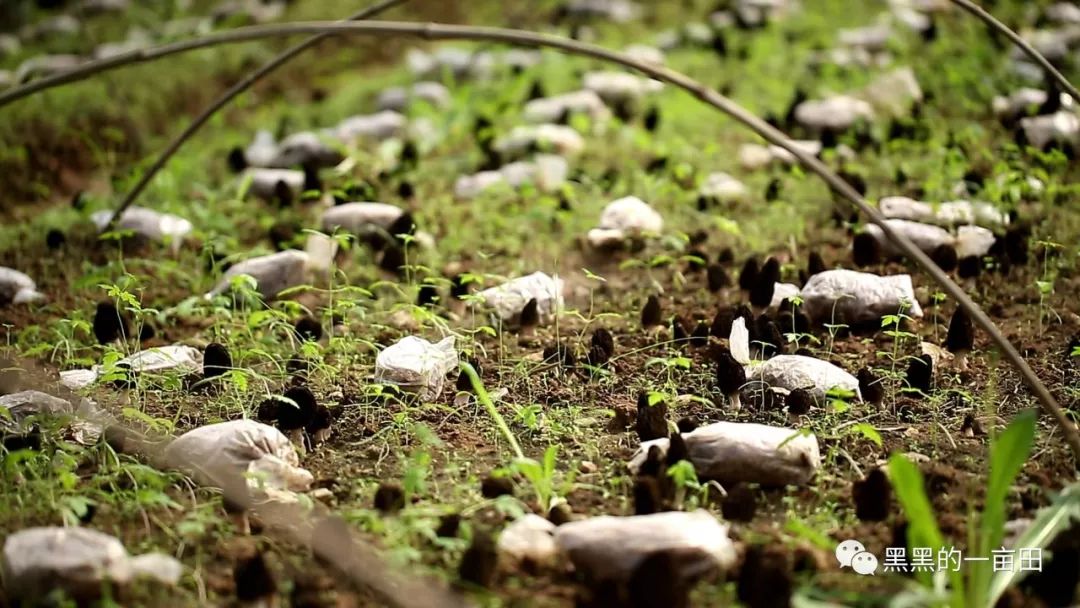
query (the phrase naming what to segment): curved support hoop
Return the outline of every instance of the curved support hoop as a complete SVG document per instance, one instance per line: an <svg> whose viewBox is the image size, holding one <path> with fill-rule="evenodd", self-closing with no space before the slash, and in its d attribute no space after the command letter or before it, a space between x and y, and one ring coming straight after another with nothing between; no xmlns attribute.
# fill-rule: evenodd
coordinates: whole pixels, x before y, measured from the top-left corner
<svg viewBox="0 0 1080 608"><path fill-rule="evenodd" d="M137 183L128 193L114 212L105 228L105 232L111 231L124 213L142 193L156 175L168 162L177 151L215 114L246 90L263 78L330 35L326 33L320 33L286 50L235 84L223 93L200 113L182 132L177 135L161 153L155 161L142 175ZM344 21L360 21L376 15L407 1L408 0L383 0L348 17Z"/></svg>
<svg viewBox="0 0 1080 608"><path fill-rule="evenodd" d="M1055 80L1058 85L1076 101L1080 104L1080 93L1061 72L1056 69L1045 57L1015 32L984 9L969 0L950 0L955 4L959 6L982 21L992 29L1004 35L1041 67L1048 74Z"/></svg>
<svg viewBox="0 0 1080 608"><path fill-rule="evenodd" d="M667 68L644 63L620 53L561 37L518 30L490 27L384 21L361 22L299 22L240 28L199 38L132 52L81 66L0 95L0 106L38 91L83 79L97 73L129 64L149 61L181 52L218 45L303 33L362 34L392 36L412 36L424 39L449 39L494 41L525 46L548 47L621 65L680 88L735 119L768 141L788 151L881 229L888 239L920 266L955 300L994 341L1039 400L1044 411L1055 419L1080 466L1080 435L1046 387L1016 349L978 305L925 254L907 238L893 230L882 215L824 163L800 149L783 134L726 97L683 74Z"/></svg>

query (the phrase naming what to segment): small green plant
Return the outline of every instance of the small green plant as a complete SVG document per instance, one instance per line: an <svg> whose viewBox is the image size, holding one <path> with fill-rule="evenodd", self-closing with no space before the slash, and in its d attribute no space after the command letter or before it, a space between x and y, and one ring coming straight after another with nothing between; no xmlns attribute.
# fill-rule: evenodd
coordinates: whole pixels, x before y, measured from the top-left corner
<svg viewBox="0 0 1080 608"><path fill-rule="evenodd" d="M984 510L968 520L969 553L977 557L988 557L1001 545L1005 530L1008 491L1029 456L1034 441L1036 412L1028 411L1017 416L1002 433L991 440L989 469ZM971 560L963 563L969 568L966 573L957 568L946 568L947 572L916 571L916 577L925 588L944 595L946 604L954 607L975 606L993 606L1008 586L1019 580L1018 573L1003 571L995 572L991 560L981 561ZM889 461L890 478L908 521L908 548L930 548L936 556L948 549L938 526L918 468L902 454L894 454ZM1030 550L1044 548L1054 537L1046 531L1061 525L1060 518L1047 517L1041 524L1041 533L1030 534L1026 544L1017 545ZM941 580L941 576L947 577L947 585Z"/></svg>

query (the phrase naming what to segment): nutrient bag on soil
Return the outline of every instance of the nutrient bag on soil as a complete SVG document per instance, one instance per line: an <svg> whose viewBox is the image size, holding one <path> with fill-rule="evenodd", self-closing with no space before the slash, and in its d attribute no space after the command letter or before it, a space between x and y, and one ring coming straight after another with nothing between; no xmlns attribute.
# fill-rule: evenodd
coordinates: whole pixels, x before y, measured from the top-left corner
<svg viewBox="0 0 1080 608"><path fill-rule="evenodd" d="M626 582L640 562L649 555L661 551L680 551L695 552L699 559L681 561L680 566L687 569L686 575L698 575L711 570L727 571L736 561L736 549L728 534L729 528L703 509L691 512L669 512L625 517L602 516L566 523L556 529L554 535L556 544L561 553L568 557L578 571L589 581L613 581Z"/></svg>
<svg viewBox="0 0 1080 608"><path fill-rule="evenodd" d="M244 171L243 179L248 181L248 191L255 196L263 200L270 201L281 195L278 184L282 184L290 196L298 196L303 192L305 176L303 171L287 169L259 168L249 168Z"/></svg>
<svg viewBox="0 0 1080 608"><path fill-rule="evenodd" d="M347 118L327 133L346 144L351 144L363 139L380 141L401 135L405 132L408 122L404 116L394 111L385 110L371 115L361 115Z"/></svg>
<svg viewBox="0 0 1080 608"><path fill-rule="evenodd" d="M184 567L174 558L156 552L131 557L121 542L114 537L92 529L79 527L36 527L14 532L5 539L3 550L3 564L4 586L10 597L28 600L39 600L55 589L60 588L75 599L90 600L101 596L103 582L124 586L137 578L149 578L168 585L178 584Z"/></svg>
<svg viewBox="0 0 1080 608"><path fill-rule="evenodd" d="M989 252L996 239L992 231L982 227L973 225L960 226L954 234L938 226L914 221L895 219L888 219L884 222L893 230L907 237L924 253L931 254L941 245L953 246L960 258L971 256L981 257ZM880 245L886 256L899 256L902 252L891 240L886 237L883 230L875 224L868 224L865 229Z"/></svg>
<svg viewBox="0 0 1080 608"><path fill-rule="evenodd" d="M974 225L995 227L1007 225L1009 221L1008 215L987 202L959 200L935 204L924 202L901 196L882 197L878 202L879 211L888 218L929 223L948 226L974 224Z"/></svg>
<svg viewBox="0 0 1080 608"><path fill-rule="evenodd" d="M569 167L567 161L560 156L548 154L539 154L530 160L510 163L497 170L484 171L471 175L460 176L455 182L454 189L455 197L464 200L474 198L484 191L501 184L513 188L517 188L527 183L531 183L543 192L553 191L565 183Z"/></svg>
<svg viewBox="0 0 1080 608"><path fill-rule="evenodd" d="M747 200L750 194L748 188L741 182L727 173L718 172L709 174L699 190L699 195L710 198L721 204L739 202Z"/></svg>
<svg viewBox="0 0 1080 608"><path fill-rule="evenodd" d="M908 115L916 105L922 102L924 95L912 69L908 67L899 67L877 77L859 92L857 96L869 102L877 114L894 117L902 117Z"/></svg>
<svg viewBox="0 0 1080 608"><path fill-rule="evenodd" d="M759 170L774 164L792 165L798 162L795 156L782 147L774 145L764 145L750 143L740 146L738 154L740 166L748 170ZM793 140L792 142L797 148L810 155L815 156L821 152L822 146L821 142L816 140Z"/></svg>
<svg viewBox="0 0 1080 608"><path fill-rule="evenodd" d="M563 281L559 278L550 276L542 272L537 272L530 275L513 279L501 285L483 290L477 294L498 316L506 324L516 324L519 320L521 311L530 300L536 299L539 318L541 323L546 324L551 322L563 304Z"/></svg>
<svg viewBox="0 0 1080 608"><path fill-rule="evenodd" d="M423 338L408 336L380 352L376 359L375 378L377 382L395 384L408 391L418 393L421 399L427 401L434 400L441 393L447 374L458 368L458 356L455 346L455 336L449 336L436 343L429 342Z"/></svg>
<svg viewBox="0 0 1080 608"><path fill-rule="evenodd" d="M292 134L281 141L268 167L286 168L297 166L309 166L319 168L334 167L344 159L343 154L329 142L330 136L313 132L306 131Z"/></svg>
<svg viewBox="0 0 1080 608"><path fill-rule="evenodd" d="M843 269L836 269L815 274L807 281L800 293L803 300L802 310L814 321L826 323L854 323L879 320L884 315L898 314L903 307L906 315L921 319L923 312L915 296L910 274L883 276Z"/></svg>
<svg viewBox="0 0 1080 608"><path fill-rule="evenodd" d="M700 427L689 433L682 434L691 460L699 477L718 481L722 484L745 482L769 486L802 485L810 481L820 465L819 447L815 435L804 435L795 429L748 423L718 422ZM630 461L629 468L635 475L645 462L650 448L655 445L666 455L670 440L664 438L643 442Z"/></svg>
<svg viewBox="0 0 1080 608"><path fill-rule="evenodd" d="M117 361L110 366L96 365L89 369L68 370L60 372L60 382L66 387L73 390L81 389L95 382L101 375L114 371L123 371L135 374L158 374L172 370L185 374L199 371L202 366L202 353L199 349L184 345L175 344L166 346L146 349Z"/></svg>
<svg viewBox="0 0 1080 608"><path fill-rule="evenodd" d="M407 87L392 87L381 92L377 98L376 105L379 110L391 110L397 112L403 112L415 101L425 102L436 108L445 108L451 104L451 92L441 83L430 81L422 81Z"/></svg>
<svg viewBox="0 0 1080 608"><path fill-rule="evenodd" d="M21 304L36 301L44 298L43 294L37 291L35 282L27 275L19 271L5 267L0 267L0 306L11 304Z"/></svg>
<svg viewBox="0 0 1080 608"><path fill-rule="evenodd" d="M184 239L193 229L191 222L179 216L159 212L143 207L131 206L121 216L115 228L120 231L132 231L137 235L154 242L168 243L174 251L178 250ZM92 214L91 219L100 231L105 229L112 217L114 212L110 210L102 210Z"/></svg>
<svg viewBox="0 0 1080 608"><path fill-rule="evenodd" d="M1074 150L1080 147L1080 117L1070 111L1060 111L1054 114L1030 117L1021 119L1020 126L1029 145L1041 150L1045 149L1051 144L1059 144L1067 146Z"/></svg>
<svg viewBox="0 0 1080 608"><path fill-rule="evenodd" d="M648 234L657 235L663 231L663 219L658 212L640 198L629 196L611 202L605 208L600 219L599 226L589 231L587 239L591 246L598 248L620 243L629 237Z"/></svg>
<svg viewBox="0 0 1080 608"><path fill-rule="evenodd" d="M352 202L332 207L325 211L322 218L322 225L324 232L333 233L335 229L340 229L353 234L362 234L376 228L385 230L391 227L403 214L404 210L394 205L376 202Z"/></svg>
<svg viewBox="0 0 1080 608"><path fill-rule="evenodd" d="M306 491L314 479L312 474L299 466L299 459L293 443L278 429L256 421L244 419L208 425L190 431L173 440L165 449L165 456L169 465L189 472L201 483L219 487L236 475L245 475L250 488L295 491Z"/></svg>
<svg viewBox="0 0 1080 608"><path fill-rule="evenodd" d="M524 119L531 123L556 123L568 116L575 115L584 115L597 122L606 120L611 116L611 112L600 97L594 91L586 90L581 90L533 100L525 104L523 111Z"/></svg>
<svg viewBox="0 0 1080 608"><path fill-rule="evenodd" d="M557 553L557 547L553 537L556 527L551 521L531 513L518 519L508 526L500 533L497 544L497 551L501 560L513 566L523 564L533 567L545 565L553 561Z"/></svg>
<svg viewBox="0 0 1080 608"><path fill-rule="evenodd" d="M231 266L224 274L216 286L204 296L208 300L229 290L235 277L246 275L255 280L257 289L264 299L272 299L285 290L314 282L315 278L328 272L336 252L337 242L330 237L322 234L315 233L308 235L305 251L289 250L248 259Z"/></svg>
<svg viewBox="0 0 1080 608"><path fill-rule="evenodd" d="M586 73L583 78L583 88L595 92L605 103L614 104L639 100L651 94L660 92L664 86L662 82L648 78L641 77L627 72L605 71Z"/></svg>
<svg viewBox="0 0 1080 608"><path fill-rule="evenodd" d="M74 397L77 401L71 401L34 390L28 390L0 396L0 408L5 409L8 413L0 418L0 433L15 434L24 434L31 430L30 418L35 417L62 418L66 427L65 435L82 444L87 445L97 441L108 418L107 414L102 411L90 400Z"/></svg>
<svg viewBox="0 0 1080 608"><path fill-rule="evenodd" d="M493 144L494 150L507 159L520 158L536 151L546 152L563 156L575 156L581 153L585 146L585 142L581 135L571 127L554 124L540 124L538 125L523 125L515 127L507 135L497 138Z"/></svg>
<svg viewBox="0 0 1080 608"><path fill-rule="evenodd" d="M839 367L825 360L799 355L777 355L765 361L747 368L748 380L760 382L766 388L779 388L786 392L801 388L809 391L818 403L825 403L827 393L832 389L837 388L853 392L857 400L862 401L857 379Z"/></svg>
<svg viewBox="0 0 1080 608"><path fill-rule="evenodd" d="M801 103L796 107L794 117L799 124L816 133L825 132L839 132L846 131L860 121L871 121L874 117L873 109L868 102L846 95L839 95L819 100L808 100Z"/></svg>

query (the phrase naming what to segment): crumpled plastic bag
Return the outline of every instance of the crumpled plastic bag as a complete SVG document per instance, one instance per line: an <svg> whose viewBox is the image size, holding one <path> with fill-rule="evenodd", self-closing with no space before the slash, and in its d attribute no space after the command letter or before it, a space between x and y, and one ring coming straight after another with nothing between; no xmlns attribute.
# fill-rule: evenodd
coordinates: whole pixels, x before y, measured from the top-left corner
<svg viewBox="0 0 1080 608"><path fill-rule="evenodd" d="M374 114L353 116L345 119L329 132L342 142L351 143L361 139L368 139L380 141L401 135L405 131L408 122L405 116L390 110L384 110Z"/></svg>
<svg viewBox="0 0 1080 608"><path fill-rule="evenodd" d="M1037 108L1047 101L1048 96L1046 91L1029 87L1024 87L1014 91L1007 96L995 96L992 100L992 106L995 116L1005 120L1012 120L1024 116L1030 108Z"/></svg>
<svg viewBox="0 0 1080 608"><path fill-rule="evenodd" d="M795 109L795 118L797 122L810 129L817 131L842 131L850 128L860 120L871 121L874 117L873 109L868 102L846 95L839 95L818 100L808 100L799 104Z"/></svg>
<svg viewBox="0 0 1080 608"><path fill-rule="evenodd" d="M738 154L740 165L746 170L757 170L765 168L773 164L781 164L788 165L797 164L797 158L791 153L777 145L763 145L751 143L740 145ZM822 146L821 142L816 140L793 140L794 144L801 150L808 154L815 156L821 152Z"/></svg>
<svg viewBox="0 0 1080 608"><path fill-rule="evenodd" d="M924 96L921 88L912 69L906 66L894 69L877 77L862 89L857 96L869 102L877 114L888 117L901 117L910 113L914 105L921 102Z"/></svg>
<svg viewBox="0 0 1080 608"><path fill-rule="evenodd" d="M701 479L712 479L722 483L758 483L768 486L801 485L810 482L820 465L820 452L815 435L802 435L795 429L750 423L716 422L681 435L687 447L690 460ZM666 437L642 443L627 466L635 475L645 462L650 448L656 445L665 456L670 444Z"/></svg>
<svg viewBox="0 0 1080 608"><path fill-rule="evenodd" d="M303 165L309 165L315 167L333 167L340 163L344 158L343 154L326 140L327 135L307 131L292 134L283 139L277 147L276 153L269 167L285 168Z"/></svg>
<svg viewBox="0 0 1080 608"><path fill-rule="evenodd" d="M354 234L359 234L374 227L385 229L389 228L405 211L394 205L376 202L351 202L331 207L325 211L322 218L322 227L325 232L331 233L336 229L342 229Z"/></svg>
<svg viewBox="0 0 1080 608"><path fill-rule="evenodd" d="M1008 215L987 202L959 200L935 204L924 202L901 196L891 196L880 199L878 205L882 214L889 218L938 224L947 226L972 224L992 227L1008 225L1009 221Z"/></svg>
<svg viewBox="0 0 1080 608"><path fill-rule="evenodd" d="M642 7L639 3L626 0L570 0L565 5L567 14L572 17L586 19L593 18L604 19L616 23L624 23L637 18L641 12Z"/></svg>
<svg viewBox="0 0 1080 608"><path fill-rule="evenodd" d="M421 399L427 401L435 399L441 393L447 374L458 368L458 356L455 346L455 336L449 336L434 344L416 336L408 336L380 352L376 359L375 379L379 382L394 384L411 391L418 392Z"/></svg>
<svg viewBox="0 0 1080 608"><path fill-rule="evenodd" d="M747 368L748 380L761 382L767 387L776 387L788 392L801 388L809 391L819 403L824 404L829 389L838 388L853 392L857 400L862 401L857 379L841 368L825 360L799 355L777 355L765 361Z"/></svg>
<svg viewBox="0 0 1080 608"><path fill-rule="evenodd" d="M165 449L166 460L173 466L188 471L201 483L208 485L224 484L232 475L246 475L248 487L256 490L267 488L292 491L303 491L308 489L313 481L313 474L299 466L299 458L292 442L279 429L253 420L243 419L203 426L189 431L172 441Z"/></svg>
<svg viewBox="0 0 1080 608"><path fill-rule="evenodd" d="M70 424L75 440L84 444L93 443L100 435L107 415L100 411L92 401L80 398L75 402L34 390L29 390L0 396L0 408L7 410L9 417L0 417L0 431L14 433L24 433L28 431L27 418L34 416L63 416L71 418ZM77 414L79 419L73 418Z"/></svg>
<svg viewBox="0 0 1080 608"><path fill-rule="evenodd" d="M132 206L125 211L118 222L116 228L120 230L129 230L154 242L169 242L173 251L178 250L184 239L193 229L192 222L175 215L158 212L144 207ZM112 217L114 212L110 210L102 210L92 214L91 219L99 230L104 230Z"/></svg>
<svg viewBox="0 0 1080 608"><path fill-rule="evenodd" d="M852 323L877 320L886 315L897 314L904 303L908 308L904 313L915 318L922 318L923 312L914 292L911 278L908 274L883 276L844 269L835 269L816 274L809 278L799 294L803 300L802 310L814 321L834 323Z"/></svg>
<svg viewBox="0 0 1080 608"><path fill-rule="evenodd" d="M136 578L147 577L168 585L178 584L184 568L176 559L162 554L152 553L131 557L121 542L114 537L92 529L77 527L33 527L12 533L5 540L3 550L3 568L5 589L11 597L30 600L43 598L51 589L62 588L75 599L92 599L101 595L101 582L108 581L123 586Z"/></svg>
<svg viewBox="0 0 1080 608"><path fill-rule="evenodd" d="M295 197L303 192L304 180L304 175L303 171L288 169L280 169L257 167L250 167L243 172L243 179L250 179L249 192L262 200L272 200L277 194L276 189L278 182L283 183Z"/></svg>
<svg viewBox="0 0 1080 608"><path fill-rule="evenodd" d="M487 305L492 308L504 323L517 323L522 309L529 300L536 298L540 322L545 324L550 322L561 308L563 303L563 281L556 276L552 277L539 271L529 275L513 279L501 285L486 289L478 293Z"/></svg>
<svg viewBox="0 0 1080 608"><path fill-rule="evenodd" d="M1052 143L1067 144L1075 150L1080 146L1080 116L1070 111L1060 111L1054 114L1030 117L1021 119L1020 124L1027 141L1030 146L1040 149L1044 149Z"/></svg>
<svg viewBox="0 0 1080 608"><path fill-rule="evenodd" d="M596 121L605 120L611 116L611 112L600 97L592 90L580 90L554 96L531 100L524 105L523 114L525 121L532 123L554 123L568 115L583 114Z"/></svg>
<svg viewBox="0 0 1080 608"><path fill-rule="evenodd" d="M780 283L778 282L774 284L774 291L772 299L768 308L776 308L780 306L786 298L793 298L799 295L800 289L797 285L789 283ZM789 328L781 328L785 330Z"/></svg>
<svg viewBox="0 0 1080 608"><path fill-rule="evenodd" d="M120 360L113 364L113 368L117 370L124 369L136 374L157 373L174 369L187 373L195 372L201 369L203 355L199 349L181 344L175 344L142 350ZM68 370L60 372L60 383L70 389L75 390L83 388L93 383L106 371L104 366L99 364L87 369Z"/></svg>
<svg viewBox="0 0 1080 608"><path fill-rule="evenodd" d="M581 153L585 146L585 141L579 133L571 127L555 124L537 124L535 125L522 125L515 127L507 134L496 139L492 145L494 150L507 158L518 158L534 152L546 152L563 156L575 156Z"/></svg>
<svg viewBox="0 0 1080 608"><path fill-rule="evenodd" d="M749 189L740 181L727 173L717 172L709 174L699 190L700 195L713 198L720 203L727 203L745 201L749 196Z"/></svg>
<svg viewBox="0 0 1080 608"><path fill-rule="evenodd" d="M497 170L484 171L471 175L460 176L456 181L454 187L455 197L465 200L474 198L484 191L502 183L514 189L530 182L543 192L550 192L565 183L569 167L567 161L560 156L548 154L538 154L530 160L510 163Z"/></svg>
<svg viewBox="0 0 1080 608"><path fill-rule="evenodd" d="M551 521L531 513L518 519L504 529L499 536L496 549L501 559L511 565L526 564L533 566L542 566L553 562L558 552L553 535L556 527Z"/></svg>
<svg viewBox="0 0 1080 608"><path fill-rule="evenodd" d="M911 240L922 252L931 253L940 245L953 243L953 236L946 230L938 226L908 220L888 219L885 222L891 229ZM888 256L900 255L901 251L893 241L887 238L882 229L875 224L868 224L865 229L880 245L884 253Z"/></svg>
<svg viewBox="0 0 1080 608"><path fill-rule="evenodd" d="M621 241L629 237L644 234L659 234L663 228L663 219L657 211L639 198L632 196L628 196L613 201L606 206L601 216L598 228L589 231L587 239L593 247L604 247L615 241Z"/></svg>
<svg viewBox="0 0 1080 608"><path fill-rule="evenodd" d="M591 581L626 581L645 557L656 552L670 550L700 550L700 560L685 565L698 575L711 569L728 570L735 565L736 549L728 534L729 526L721 523L707 511L697 510L692 512L669 512L625 517L601 516L563 524L556 529L554 535L556 544L561 552L569 557L575 568Z"/></svg>
<svg viewBox="0 0 1080 608"><path fill-rule="evenodd" d="M10 268L0 266L0 305L13 304L22 304L43 299L44 295L36 290L36 283L26 274Z"/></svg>
<svg viewBox="0 0 1080 608"><path fill-rule="evenodd" d="M494 56L488 52L475 52L471 50L450 46L442 46L429 53L422 50L413 48L408 50L406 54L406 62L413 74L419 78L440 78L446 70L457 79L468 78L474 78L483 79L490 75L494 68L495 60Z"/></svg>
<svg viewBox="0 0 1080 608"><path fill-rule="evenodd" d="M445 108L450 104L451 92L441 83L430 81L420 81L408 87L392 87L381 92L377 98L376 105L379 110L389 110L402 113L414 101L420 101L428 103L437 108Z"/></svg>
<svg viewBox="0 0 1080 608"><path fill-rule="evenodd" d="M309 283L317 275L328 271L332 263L337 250L337 241L326 235L315 233L308 235L305 252L293 249L248 259L235 264L228 269L213 289L203 297L208 300L231 289L232 278L246 274L256 280L257 289L264 299L272 299L285 290Z"/></svg>
<svg viewBox="0 0 1080 608"><path fill-rule="evenodd" d="M616 103L637 100L647 95L661 91L665 85L660 81L635 75L625 72L611 71L587 72L583 78L583 87L594 92L607 103Z"/></svg>
<svg viewBox="0 0 1080 608"><path fill-rule="evenodd" d="M884 51L892 34L892 29L886 22L852 29L840 29L837 34L840 44L847 47L864 49L873 52Z"/></svg>

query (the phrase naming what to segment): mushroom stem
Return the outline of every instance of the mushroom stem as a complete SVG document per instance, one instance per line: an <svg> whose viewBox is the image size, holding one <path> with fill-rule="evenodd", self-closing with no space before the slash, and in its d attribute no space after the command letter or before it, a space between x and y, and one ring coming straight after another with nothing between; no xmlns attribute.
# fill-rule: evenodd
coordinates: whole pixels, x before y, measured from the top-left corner
<svg viewBox="0 0 1080 608"><path fill-rule="evenodd" d="M968 352L963 351L955 353L955 362L956 366L959 371L963 372L967 371L968 367L968 362L967 360Z"/></svg>
<svg viewBox="0 0 1080 608"><path fill-rule="evenodd" d="M728 396L731 403L731 407L733 411L739 411L741 408L741 397L739 391L733 394Z"/></svg>

